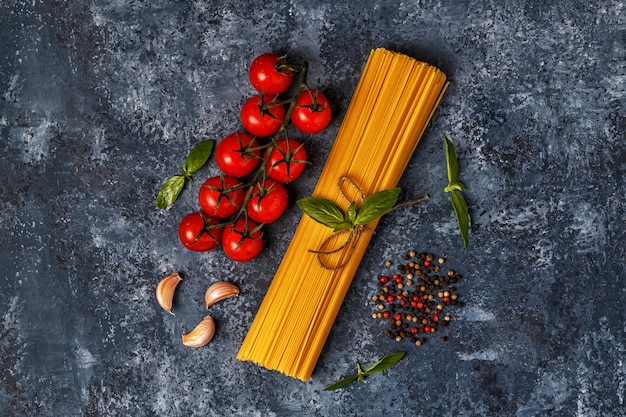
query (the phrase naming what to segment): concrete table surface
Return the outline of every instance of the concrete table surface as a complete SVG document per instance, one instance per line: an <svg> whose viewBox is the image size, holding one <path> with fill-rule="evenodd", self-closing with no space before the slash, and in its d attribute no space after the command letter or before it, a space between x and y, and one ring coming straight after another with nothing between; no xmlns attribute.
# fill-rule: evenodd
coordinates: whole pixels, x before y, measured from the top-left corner
<svg viewBox="0 0 626 417"><path fill-rule="evenodd" d="M626 13L624 1L382 1L264 1L84 0L4 0L0 6L0 271L0 416L579 416L624 416L626 389L626 199ZM430 194L427 202L384 216L359 268L310 381L303 382L234 358L302 214L292 201L311 194L370 51L377 46L395 50L437 66L448 75L451 84L401 180L402 200ZM189 148L203 138L219 139L240 128L239 107L253 92L247 80L247 66L256 55L272 50L308 61L310 84L325 91L333 104L334 118L326 132L303 137L312 163L301 179L289 186L292 202L285 217L267 229L264 253L250 264L229 261L221 250L200 254L181 248L175 231L182 215L197 209L196 194L202 179L218 172L214 160L198 172L175 205L155 211L155 193L164 179L177 173ZM437 337L420 347L386 338L370 299L387 258L396 262L410 249L442 255L464 278L456 285L465 305L455 310L443 343ZM203 295L209 282L226 279L241 286L242 296L219 303L211 312L219 326L210 345L194 350L182 346L179 338L204 316ZM443 134L455 143L472 221L468 250L463 250L446 186ZM407 353L397 366L338 391L322 391L325 386L395 350ZM174 270L186 278L175 295L175 317L161 311L154 298L155 283Z"/></svg>

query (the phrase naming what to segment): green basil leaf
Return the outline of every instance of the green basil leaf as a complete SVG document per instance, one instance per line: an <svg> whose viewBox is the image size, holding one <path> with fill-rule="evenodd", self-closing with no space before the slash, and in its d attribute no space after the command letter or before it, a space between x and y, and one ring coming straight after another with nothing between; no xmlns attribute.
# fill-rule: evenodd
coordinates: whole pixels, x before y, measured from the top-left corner
<svg viewBox="0 0 626 417"><path fill-rule="evenodd" d="M464 244L464 248L466 249L468 245L468 239L470 223L470 218L469 214L468 207L461 193L457 191L453 190L451 193L451 198L453 207L456 214L457 219L460 231Z"/></svg>
<svg viewBox="0 0 626 417"><path fill-rule="evenodd" d="M458 164L454 146L452 142L448 140L444 134L445 149L446 155L446 159L448 178L448 182L452 183L458 180L459 172Z"/></svg>
<svg viewBox="0 0 626 417"><path fill-rule="evenodd" d="M348 208L346 215L347 222L351 224L355 223L357 211L356 210L356 203L352 202Z"/></svg>
<svg viewBox="0 0 626 417"><path fill-rule="evenodd" d="M185 167L184 171L188 174L192 174L201 168L206 163L210 156L214 146L215 140L209 139L210 140L205 140L199 143L191 150L186 159L185 163Z"/></svg>
<svg viewBox="0 0 626 417"><path fill-rule="evenodd" d="M404 352L399 352L397 353L390 354L384 357L369 368L363 374L371 374L384 371L399 362L405 354Z"/></svg>
<svg viewBox="0 0 626 417"><path fill-rule="evenodd" d="M172 204L176 200L183 189L186 181L185 176L177 175L178 176L173 176L167 179L161 187L157 195L156 202L156 208L159 209L164 208Z"/></svg>
<svg viewBox="0 0 626 417"><path fill-rule="evenodd" d="M324 391L336 390L337 389L345 387L356 380L358 380L357 379L359 375L355 374L340 380L324 388Z"/></svg>
<svg viewBox="0 0 626 417"><path fill-rule="evenodd" d="M357 210L356 220L352 223L356 226L365 225L387 213L387 212L393 208L399 196L401 189L397 187L392 189L380 191L369 196L363 201Z"/></svg>
<svg viewBox="0 0 626 417"><path fill-rule="evenodd" d="M318 197L308 197L297 200L297 204L304 212L306 214L314 220L328 227L335 229L339 226L346 223L345 215L342 209L335 203L326 199Z"/></svg>
<svg viewBox="0 0 626 417"><path fill-rule="evenodd" d="M464 184L458 181L456 181L449 183L444 189L445 192L450 192L454 190L458 191L462 191L467 188Z"/></svg>

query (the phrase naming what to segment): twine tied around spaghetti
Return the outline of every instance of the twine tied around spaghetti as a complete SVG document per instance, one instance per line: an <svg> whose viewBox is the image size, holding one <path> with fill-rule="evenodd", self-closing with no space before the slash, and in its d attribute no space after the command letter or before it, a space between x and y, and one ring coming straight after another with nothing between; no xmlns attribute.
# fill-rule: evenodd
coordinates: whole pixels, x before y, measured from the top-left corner
<svg viewBox="0 0 626 417"><path fill-rule="evenodd" d="M340 195L348 204L348 208L344 211L341 207L334 202L320 197L309 197L298 200L297 203L304 212L314 220L329 227L333 228L334 232L321 243L318 249L308 249L317 255L317 260L322 268L334 271L342 269L349 263L360 240L364 233L374 234L374 230L366 225L397 208L427 200L430 196L426 195L418 199L398 204L396 204L401 190L397 187L392 189L380 191L367 196L364 193L354 180L347 176L341 175L337 183ZM324 258L340 253L347 250L344 260L335 265ZM357 208L357 202L350 199L344 184L352 186L360 201ZM336 248L329 248L332 243L345 234L348 234L346 241Z"/></svg>

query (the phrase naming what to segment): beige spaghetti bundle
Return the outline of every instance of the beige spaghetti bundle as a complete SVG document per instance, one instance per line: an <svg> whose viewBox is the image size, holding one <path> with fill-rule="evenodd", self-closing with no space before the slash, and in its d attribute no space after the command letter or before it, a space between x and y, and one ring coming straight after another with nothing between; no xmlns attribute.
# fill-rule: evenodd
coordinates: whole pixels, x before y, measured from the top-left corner
<svg viewBox="0 0 626 417"><path fill-rule="evenodd" d="M344 208L348 206L337 185L340 177L346 176L357 184L366 196L378 191L395 188L447 86L446 75L436 68L402 54L377 48L371 52L326 163L312 195L332 200ZM346 265L336 270L322 266L312 251L318 249L333 234L333 230L303 215L290 244L244 341L237 355L237 359L256 363L262 366L305 381L310 377L350 284L371 238L371 233L362 233L352 252L346 249L335 254L332 262ZM351 192L349 197L358 201L356 192ZM377 220L367 226L372 229L376 228Z"/></svg>

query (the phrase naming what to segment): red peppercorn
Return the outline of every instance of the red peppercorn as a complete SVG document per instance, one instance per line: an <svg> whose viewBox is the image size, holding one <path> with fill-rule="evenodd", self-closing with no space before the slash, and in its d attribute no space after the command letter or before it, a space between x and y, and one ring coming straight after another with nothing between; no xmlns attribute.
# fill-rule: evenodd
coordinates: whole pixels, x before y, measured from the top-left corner
<svg viewBox="0 0 626 417"><path fill-rule="evenodd" d="M382 317L385 318L389 318L390 316L390 315L389 311L385 311L382 313Z"/></svg>
<svg viewBox="0 0 626 417"><path fill-rule="evenodd" d="M389 277L385 276L381 276L379 279L382 284L386 284L389 280Z"/></svg>
<svg viewBox="0 0 626 417"><path fill-rule="evenodd" d="M424 332L428 333L431 332L431 327L429 326L425 326L424 328Z"/></svg>
<svg viewBox="0 0 626 417"><path fill-rule="evenodd" d="M416 306L417 308L422 309L424 306L425 305L421 302L418 302Z"/></svg>
<svg viewBox="0 0 626 417"><path fill-rule="evenodd" d="M450 297L444 297L443 300L443 302L447 303L450 302Z"/></svg>
<svg viewBox="0 0 626 417"><path fill-rule="evenodd" d="M394 317L393 317L395 321L401 320L402 319L402 315L398 313L394 314Z"/></svg>
<svg viewBox="0 0 626 417"><path fill-rule="evenodd" d="M388 295L387 297L387 301L389 302L393 302L395 298L394 297L393 295Z"/></svg>
<svg viewBox="0 0 626 417"><path fill-rule="evenodd" d="M424 263L425 268L426 267L430 266L431 262L428 260L424 260L423 265Z"/></svg>
<svg viewBox="0 0 626 417"><path fill-rule="evenodd" d="M413 334L417 334L419 330L417 329L419 328L413 327L411 329L411 333Z"/></svg>
<svg viewBox="0 0 626 417"><path fill-rule="evenodd" d="M395 282L399 284L400 283L402 282L402 276L398 274L394 274L393 279L394 277Z"/></svg>
<svg viewBox="0 0 626 417"><path fill-rule="evenodd" d="M437 322L439 319L440 318L436 315L433 315L432 317L432 321Z"/></svg>

